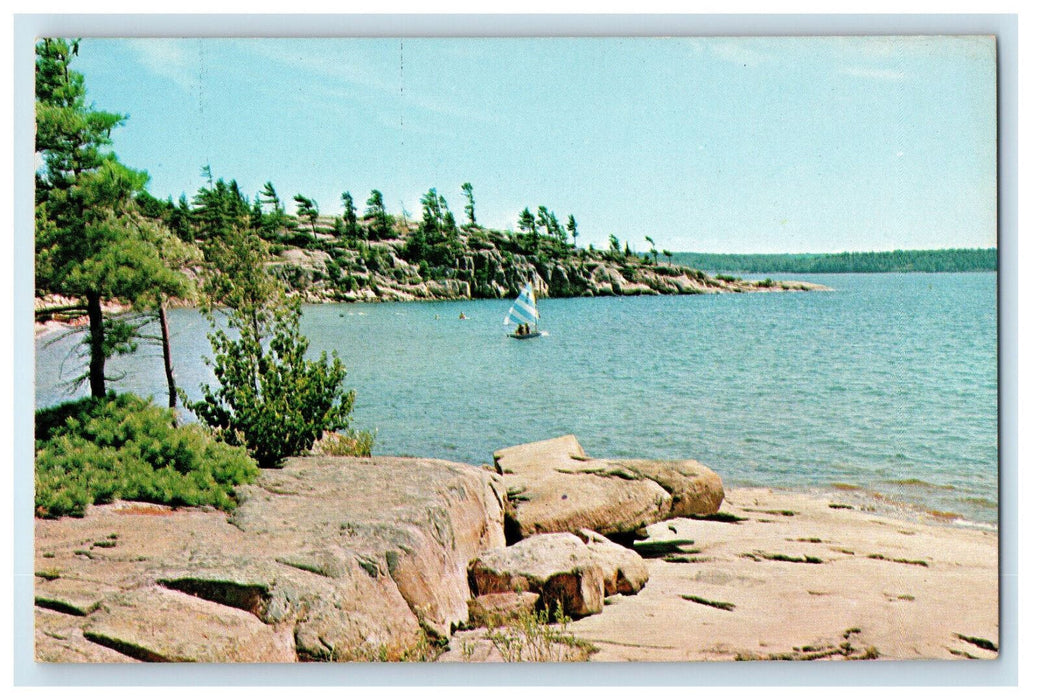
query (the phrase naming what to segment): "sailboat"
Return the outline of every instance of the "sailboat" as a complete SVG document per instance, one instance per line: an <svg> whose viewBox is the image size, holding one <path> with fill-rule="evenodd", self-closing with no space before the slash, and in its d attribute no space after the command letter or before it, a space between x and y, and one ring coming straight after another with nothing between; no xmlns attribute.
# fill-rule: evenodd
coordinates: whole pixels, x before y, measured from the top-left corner
<svg viewBox="0 0 1039 700"><path fill-rule="evenodd" d="M523 288L506 315L504 320L503 325L517 324L515 330L507 335L512 338L521 339L539 337L543 333L538 329L539 315L536 306L536 302L532 283L528 282Z"/></svg>

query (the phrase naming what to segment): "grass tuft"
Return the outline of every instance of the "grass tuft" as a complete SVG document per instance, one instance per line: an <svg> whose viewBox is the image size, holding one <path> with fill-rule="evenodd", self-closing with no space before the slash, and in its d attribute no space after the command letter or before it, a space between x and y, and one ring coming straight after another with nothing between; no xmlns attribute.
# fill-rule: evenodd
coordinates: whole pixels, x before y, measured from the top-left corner
<svg viewBox="0 0 1039 700"><path fill-rule="evenodd" d="M682 594L681 597L685 600L726 611L730 611L734 610L735 606L733 603L709 600L698 596L686 594Z"/></svg>

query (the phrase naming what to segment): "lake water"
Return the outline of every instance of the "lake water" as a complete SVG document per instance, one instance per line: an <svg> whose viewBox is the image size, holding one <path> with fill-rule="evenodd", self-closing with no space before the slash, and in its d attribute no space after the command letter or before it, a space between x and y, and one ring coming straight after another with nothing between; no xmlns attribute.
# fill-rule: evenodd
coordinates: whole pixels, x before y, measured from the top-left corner
<svg viewBox="0 0 1039 700"><path fill-rule="evenodd" d="M842 503L958 514L963 520L992 524L997 521L997 339L996 274L990 273L783 276L829 285L834 292L540 300L544 337L520 342L506 337L502 321L510 300L307 306L302 324L314 351L337 351L348 368L347 386L356 389L354 427L378 430L376 453L435 457L477 464L491 461L494 449L574 432L589 455L606 457L696 458L718 472L726 485L758 485L819 491ZM199 357L209 352L206 321L190 309L170 312L178 382L192 394L212 376ZM74 339L37 341L37 403L43 407L68 398L60 382L82 371L82 363L68 356ZM111 369L128 373L114 388L165 397L164 377L158 348L147 348L131 358L114 361Z"/></svg>

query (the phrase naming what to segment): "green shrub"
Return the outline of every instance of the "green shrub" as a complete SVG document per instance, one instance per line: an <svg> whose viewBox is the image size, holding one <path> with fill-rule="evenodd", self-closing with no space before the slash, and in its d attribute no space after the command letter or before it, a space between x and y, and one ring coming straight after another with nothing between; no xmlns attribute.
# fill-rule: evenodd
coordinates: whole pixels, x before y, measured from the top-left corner
<svg viewBox="0 0 1039 700"><path fill-rule="evenodd" d="M201 385L202 400L192 401L182 394L185 406L216 431L219 437L228 444L245 446L261 468L279 468L285 458L307 452L324 432L347 429L355 395L342 387L346 371L335 352L330 357L324 352L315 360L306 359L310 341L300 331L301 306L298 299L286 299L283 293L275 293L272 298L244 303L228 312L229 333L219 329L209 335L214 357L205 359L212 367L219 386Z"/></svg>
<svg viewBox="0 0 1039 700"><path fill-rule="evenodd" d="M172 410L155 407L150 401L130 394L116 395L111 393L104 399L89 398L38 411L36 418L36 445L35 498L36 514L41 517L82 516L87 505L111 502L116 499L135 500L178 506L210 505L227 510L235 506L234 487L251 481L259 474L256 464L243 449L230 446L215 440L206 429L198 425L175 427Z"/></svg>

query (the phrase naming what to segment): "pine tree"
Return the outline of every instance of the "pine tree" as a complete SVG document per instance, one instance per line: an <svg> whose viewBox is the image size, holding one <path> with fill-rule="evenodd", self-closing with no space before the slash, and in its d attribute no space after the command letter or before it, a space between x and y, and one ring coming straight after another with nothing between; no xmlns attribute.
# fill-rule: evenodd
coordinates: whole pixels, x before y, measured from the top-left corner
<svg viewBox="0 0 1039 700"><path fill-rule="evenodd" d="M311 226L311 230L314 241L317 242L316 225L319 215L319 211L316 201L308 198L301 194L294 195L294 200L297 204L297 214L298 218L307 220Z"/></svg>
<svg viewBox="0 0 1039 700"><path fill-rule="evenodd" d="M650 245L650 252L653 256L654 261L654 265L656 265L658 260L658 252L655 247L655 241L651 237L647 235L645 239Z"/></svg>
<svg viewBox="0 0 1039 700"><path fill-rule="evenodd" d="M358 226L357 213L351 193L347 191L340 194L344 209L343 219L345 226L345 233L349 238L354 239L359 238L359 230Z"/></svg>
<svg viewBox="0 0 1039 700"><path fill-rule="evenodd" d="M84 299L89 326L89 366L81 379L88 381L92 397L105 397L106 387L105 363L110 356L136 350L135 329L126 319L104 316L103 301L118 300L139 308L148 306L158 297L187 295L190 282L179 270L169 268L160 251L177 240L164 226L143 216L135 200L144 190L148 174L125 167L109 150L111 130L124 122L125 116L98 110L87 104L83 75L69 68L80 42L45 38L36 44L36 151L44 164L36 176L35 242L36 246L36 291L63 294Z"/></svg>
<svg viewBox="0 0 1039 700"><path fill-rule="evenodd" d="M472 183L467 182L462 185L462 190L467 203L464 210L468 220L468 224L472 226L476 226L475 206Z"/></svg>
<svg viewBox="0 0 1039 700"><path fill-rule="evenodd" d="M535 219L529 208L525 208L521 213L519 217L518 224L519 230L532 234L536 232L536 226Z"/></svg>
<svg viewBox="0 0 1039 700"><path fill-rule="evenodd" d="M369 198L366 203L368 207L365 213L365 217L371 221L370 228L375 234L376 239L381 239L388 238L390 233L390 221L383 200L383 194L378 190L372 190Z"/></svg>

